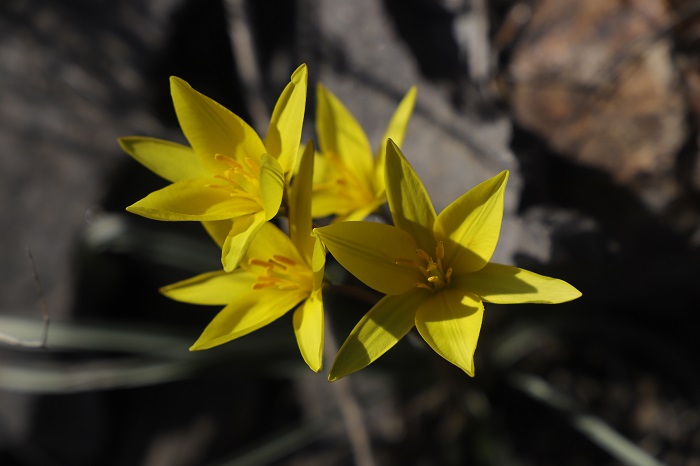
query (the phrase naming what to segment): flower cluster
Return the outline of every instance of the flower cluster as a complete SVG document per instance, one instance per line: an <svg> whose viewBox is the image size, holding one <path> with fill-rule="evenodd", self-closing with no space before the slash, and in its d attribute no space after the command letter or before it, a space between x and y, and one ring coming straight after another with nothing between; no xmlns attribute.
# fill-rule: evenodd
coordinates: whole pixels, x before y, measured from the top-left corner
<svg viewBox="0 0 700 466"><path fill-rule="evenodd" d="M196 304L224 306L190 349L207 349L249 334L293 310L293 327L301 354L310 369L319 372L322 367L324 316L322 292L327 251L364 284L386 295L359 321L338 352L328 377L332 381L368 366L414 328L434 351L473 377L475 351L484 312L483 303L559 303L579 298L580 292L566 282L510 266L490 262L498 240L502 220L507 170L478 185L437 214L419 177L399 150L415 103L416 90L411 88L395 111L374 158L366 134L344 105L321 84L317 89L316 127L319 151L310 143L300 146L307 91L307 69L304 64L295 71L276 104L264 140L239 117L177 78L171 78L171 92L178 120L190 147L147 137L123 137L119 143L129 155L171 183L127 208L130 212L157 220L200 222L221 249L222 270L206 273L162 288L162 293L175 300ZM387 201L394 225L362 221ZM312 219L333 216L332 223L313 229ZM272 221L283 212L288 219L286 232Z"/></svg>

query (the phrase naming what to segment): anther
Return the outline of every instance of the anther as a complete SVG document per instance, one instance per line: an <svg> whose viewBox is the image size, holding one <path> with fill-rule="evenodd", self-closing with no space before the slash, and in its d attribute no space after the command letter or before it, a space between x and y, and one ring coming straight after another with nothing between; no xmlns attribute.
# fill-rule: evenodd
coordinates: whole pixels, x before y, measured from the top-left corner
<svg viewBox="0 0 700 466"><path fill-rule="evenodd" d="M278 255L274 255L273 258L275 261L291 266L295 266L297 263L293 260L284 256Z"/></svg>
<svg viewBox="0 0 700 466"><path fill-rule="evenodd" d="M271 287L275 285L275 282L271 281L267 282L259 282L254 284L253 287L254 290L262 289Z"/></svg>
<svg viewBox="0 0 700 466"><path fill-rule="evenodd" d="M248 262L249 265L252 265L259 266L267 268L272 266L273 265L268 262L257 259L250 259Z"/></svg>
<svg viewBox="0 0 700 466"><path fill-rule="evenodd" d="M431 260L430 256L424 251L421 249L416 249L416 253L420 259L421 259L427 262L430 262Z"/></svg>
<svg viewBox="0 0 700 466"><path fill-rule="evenodd" d="M255 160L249 157L247 157L246 156L245 161L248 165L255 173L259 172L259 166Z"/></svg>
<svg viewBox="0 0 700 466"><path fill-rule="evenodd" d="M442 241L440 241L437 243L436 250L436 257L437 259L441 259L444 258L444 245Z"/></svg>

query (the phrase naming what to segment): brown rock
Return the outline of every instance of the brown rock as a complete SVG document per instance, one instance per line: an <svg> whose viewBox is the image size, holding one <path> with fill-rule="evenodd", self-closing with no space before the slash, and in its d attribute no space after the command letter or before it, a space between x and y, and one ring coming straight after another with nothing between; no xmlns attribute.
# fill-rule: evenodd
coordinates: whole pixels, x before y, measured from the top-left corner
<svg viewBox="0 0 700 466"><path fill-rule="evenodd" d="M635 0L624 2L560 0L545 0L535 4L530 21L524 28L514 48L508 73L511 82L510 99L516 118L520 124L545 138L557 151L583 164L604 170L617 180L626 183L647 175L658 176L668 175L674 164L676 153L686 137L685 121L686 107L676 70L671 58L671 44L663 33L670 19L663 2L656 0Z"/></svg>

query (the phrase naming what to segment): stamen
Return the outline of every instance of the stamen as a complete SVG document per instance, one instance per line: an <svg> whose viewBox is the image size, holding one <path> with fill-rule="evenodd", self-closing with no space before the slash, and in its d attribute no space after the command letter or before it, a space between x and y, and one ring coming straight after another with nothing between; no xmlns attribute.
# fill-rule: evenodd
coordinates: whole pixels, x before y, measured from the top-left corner
<svg viewBox="0 0 700 466"><path fill-rule="evenodd" d="M436 250L436 258L439 260L443 258L444 258L444 245L442 241L440 241L437 243Z"/></svg>
<svg viewBox="0 0 700 466"><path fill-rule="evenodd" d="M426 284L422 282L417 282L413 285L417 288L425 289L428 290L433 291L433 288Z"/></svg>
<svg viewBox="0 0 700 466"><path fill-rule="evenodd" d="M445 276L445 277L447 284L450 284L451 278L453 271L453 269L451 268L449 268L446 273Z"/></svg>
<svg viewBox="0 0 700 466"><path fill-rule="evenodd" d="M421 259L427 262L431 262L431 258L430 257L426 252L421 249L416 249L416 253L420 259Z"/></svg>
<svg viewBox="0 0 700 466"><path fill-rule="evenodd" d="M258 173L259 171L259 166L255 160L249 157L247 157L246 156L245 161L253 171L254 173Z"/></svg>
<svg viewBox="0 0 700 466"><path fill-rule="evenodd" d="M284 265L278 262L273 259L271 259L267 262L272 266L276 266L282 269L283 270L287 270L287 267Z"/></svg>
<svg viewBox="0 0 700 466"><path fill-rule="evenodd" d="M273 258L274 260L290 266L295 266L297 262L293 260L284 256L278 255L274 255Z"/></svg>
<svg viewBox="0 0 700 466"><path fill-rule="evenodd" d="M232 158L222 154L216 154L215 157L216 160L221 161L229 165L234 168L240 169L244 168L243 167L239 162Z"/></svg>
<svg viewBox="0 0 700 466"><path fill-rule="evenodd" d="M271 287L275 285L275 282L258 282L253 285L253 289L255 290L267 288Z"/></svg>
<svg viewBox="0 0 700 466"><path fill-rule="evenodd" d="M249 265L252 265L259 266L267 268L272 266L273 265L268 262L257 259L251 259L248 261Z"/></svg>

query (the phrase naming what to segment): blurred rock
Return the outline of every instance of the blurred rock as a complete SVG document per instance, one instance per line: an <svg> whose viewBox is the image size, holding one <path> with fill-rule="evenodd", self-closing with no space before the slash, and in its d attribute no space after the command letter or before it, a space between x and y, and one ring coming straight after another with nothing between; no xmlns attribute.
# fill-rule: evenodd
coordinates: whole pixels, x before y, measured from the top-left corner
<svg viewBox="0 0 700 466"><path fill-rule="evenodd" d="M603 170L619 182L628 183L646 177L671 177L676 155L686 138L686 102L671 55L671 42L665 33L671 21L664 2L657 0L637 0L626 2L559 0L547 0L533 4L532 17L522 30L514 46L508 72L510 100L516 120L522 125L543 137L558 151L582 164Z"/></svg>
<svg viewBox="0 0 700 466"><path fill-rule="evenodd" d="M99 202L106 188L107 176L123 159L116 144L117 136L133 133L163 134L163 128L146 110L147 103L142 66L145 58L162 44L170 12L180 0L101 2L66 1L53 2L11 0L0 5L0 144L3 148L0 187L2 225L0 229L0 309L26 312L38 308L38 296L24 248L31 248L53 317L64 316L71 301L71 249L83 225L86 211Z"/></svg>

